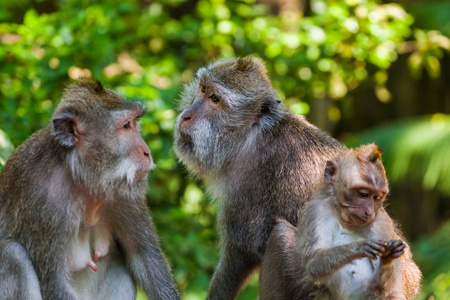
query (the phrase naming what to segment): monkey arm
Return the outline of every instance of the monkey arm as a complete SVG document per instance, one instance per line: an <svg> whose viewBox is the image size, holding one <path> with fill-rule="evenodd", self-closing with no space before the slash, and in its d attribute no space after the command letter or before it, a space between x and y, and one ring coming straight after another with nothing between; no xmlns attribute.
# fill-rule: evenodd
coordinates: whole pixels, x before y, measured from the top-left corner
<svg viewBox="0 0 450 300"><path fill-rule="evenodd" d="M322 279L332 274L345 265L356 259L367 257L375 260L385 251L384 244L370 240L366 240L364 241L358 241L348 244L326 249L318 249L314 251L309 255L307 255L306 269L310 276L318 280Z"/></svg>
<svg viewBox="0 0 450 300"><path fill-rule="evenodd" d="M421 273L417 266L412 259L412 254L401 233L387 213L383 208L379 213L378 219L382 221L377 223L378 228L378 232L389 232L389 237L384 237L386 240L386 251L382 254L381 261L380 277L381 295L382 299L411 299L419 293L421 277Z"/></svg>
<svg viewBox="0 0 450 300"><path fill-rule="evenodd" d="M359 241L348 244L335 247L328 249L318 249L316 250L306 257L306 270L311 277L317 280L322 279L332 274L345 265L356 259L364 257L363 250L365 242L363 241Z"/></svg>
<svg viewBox="0 0 450 300"><path fill-rule="evenodd" d="M402 279L400 275L401 273L401 266L399 261L388 261L381 259L380 281L380 285L382 289L381 292L381 296L383 299L398 300L406 300L405 293L402 283Z"/></svg>
<svg viewBox="0 0 450 300"><path fill-rule="evenodd" d="M133 277L142 288L150 299L155 300L169 300L180 299L179 295L171 274L169 267L161 250L158 238L144 199L138 203L132 203L120 209L119 216L115 230L118 236L120 244L124 252L127 265Z"/></svg>
<svg viewBox="0 0 450 300"><path fill-rule="evenodd" d="M34 268L26 250L20 243L10 240L0 241L0 299L21 299L40 300L42 299L39 282Z"/></svg>
<svg viewBox="0 0 450 300"><path fill-rule="evenodd" d="M305 208L300 226L298 241L298 251L302 254L301 257L307 275L311 278L313 282L319 281L334 273L338 269L356 259L364 257L363 253L364 241L359 241L339 246L335 246L333 242L333 237L338 233L340 226L335 216L331 213L333 208L328 204L332 201L326 198L322 200L313 200L308 203Z"/></svg>
<svg viewBox="0 0 450 300"><path fill-rule="evenodd" d="M382 297L388 299L411 299L419 292L418 287L420 287L420 278L421 280L420 271L412 260L412 255L410 250L402 240L392 240L387 243L387 255L381 258L380 285L382 287L381 294Z"/></svg>

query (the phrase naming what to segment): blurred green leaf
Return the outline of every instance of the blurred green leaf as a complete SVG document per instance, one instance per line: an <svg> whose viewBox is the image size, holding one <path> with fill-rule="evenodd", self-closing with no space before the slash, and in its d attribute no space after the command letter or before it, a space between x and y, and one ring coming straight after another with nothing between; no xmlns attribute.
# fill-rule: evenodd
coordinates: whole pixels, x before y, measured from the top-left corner
<svg viewBox="0 0 450 300"><path fill-rule="evenodd" d="M450 157L449 153L450 145L450 115L436 114L431 116L417 118L413 119L403 120L368 130L361 134L356 136L349 140L349 144L353 146L374 142L378 144L383 150L383 160L388 176L392 182L415 182L421 184L425 190L438 190L441 194L450 195Z"/></svg>
<svg viewBox="0 0 450 300"><path fill-rule="evenodd" d="M450 222L447 222L440 230L431 236L421 238L415 245L414 257L425 277L424 287L418 299L449 299L450 295Z"/></svg>
<svg viewBox="0 0 450 300"><path fill-rule="evenodd" d="M0 170L5 164L8 158L11 154L14 149L14 148L9 138L6 133L2 130L0 128Z"/></svg>

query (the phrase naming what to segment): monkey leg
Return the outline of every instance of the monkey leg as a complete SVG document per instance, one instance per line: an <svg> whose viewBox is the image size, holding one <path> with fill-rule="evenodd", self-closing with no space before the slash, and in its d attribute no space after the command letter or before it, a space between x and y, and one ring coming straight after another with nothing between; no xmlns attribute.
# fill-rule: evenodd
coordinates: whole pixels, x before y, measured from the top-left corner
<svg viewBox="0 0 450 300"><path fill-rule="evenodd" d="M267 243L266 250L261 267L259 288L260 300L268 300L275 299L279 300L310 299L309 292L301 285L302 272L300 266L301 261L298 253L296 250L296 241L297 229L288 222L284 220L280 220L278 224L273 229Z"/></svg>
<svg viewBox="0 0 450 300"><path fill-rule="evenodd" d="M106 269L106 273L103 277L103 284L96 299L124 300L135 300L137 291L136 290L136 286L128 270L127 270L123 261L115 259L111 261Z"/></svg>
<svg viewBox="0 0 450 300"><path fill-rule="evenodd" d="M207 298L207 300L225 300L234 299L251 275L260 264L260 257L252 253L244 252L229 244L225 249L224 253L221 258L217 268L214 273Z"/></svg>
<svg viewBox="0 0 450 300"><path fill-rule="evenodd" d="M40 300L42 299L39 282L35 270L26 250L20 243L12 240L0 241L0 299L19 299Z"/></svg>

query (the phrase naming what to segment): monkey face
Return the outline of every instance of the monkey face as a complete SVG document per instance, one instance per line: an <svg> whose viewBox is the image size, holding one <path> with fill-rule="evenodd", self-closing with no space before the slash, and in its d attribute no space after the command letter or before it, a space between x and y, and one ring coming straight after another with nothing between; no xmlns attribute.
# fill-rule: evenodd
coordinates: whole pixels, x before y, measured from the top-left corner
<svg viewBox="0 0 450 300"><path fill-rule="evenodd" d="M88 187L94 193L102 193L108 190L116 190L119 184L127 190L136 185L146 188L146 175L153 166L150 150L140 135L139 118L145 111L143 104L139 102L128 101L114 93L103 88L100 84L96 85L91 82L82 82L68 91L56 110L52 122L52 134L61 147L65 148L68 153L67 158L72 176L78 181Z"/></svg>
<svg viewBox="0 0 450 300"><path fill-rule="evenodd" d="M363 226L369 224L376 218L377 212L385 198L385 194L384 191L379 191L368 186L354 186L347 190L339 201L342 220L346 223L356 226Z"/></svg>
<svg viewBox="0 0 450 300"><path fill-rule="evenodd" d="M372 222L376 217L377 213L383 202L388 192L388 185L383 165L379 159L381 155L376 145L372 144L350 150L335 161L328 161L326 165L324 177L326 182L333 186L333 191L336 197L341 220L345 225L360 226L364 226Z"/></svg>
<svg viewBox="0 0 450 300"><path fill-rule="evenodd" d="M120 162L114 166L113 176L119 179L126 179L130 183L136 180L139 181L146 178L148 171L154 166L150 151L147 145L142 138L140 134L139 118L143 112L139 110L116 113L120 116L115 117L115 131L112 139L114 142L111 148Z"/></svg>
<svg viewBox="0 0 450 300"><path fill-rule="evenodd" d="M197 175L202 173L220 169L227 158L238 155L238 151L248 145L250 140L254 140L259 133L272 127L280 116L279 104L274 91L266 75L266 71L262 63L251 57L241 59L221 60L206 68L202 68L197 72L195 80L185 87L180 104L180 113L177 120L174 132L174 149L181 161L188 166Z"/></svg>

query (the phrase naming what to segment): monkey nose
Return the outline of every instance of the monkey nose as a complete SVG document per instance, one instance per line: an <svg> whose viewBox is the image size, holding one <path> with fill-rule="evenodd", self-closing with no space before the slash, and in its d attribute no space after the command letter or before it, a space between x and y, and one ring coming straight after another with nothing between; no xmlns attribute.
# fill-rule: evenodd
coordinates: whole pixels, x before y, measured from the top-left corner
<svg viewBox="0 0 450 300"><path fill-rule="evenodd" d="M181 132L182 131L186 130L190 127L191 123L191 117L189 116L182 116L180 122L179 127Z"/></svg>
<svg viewBox="0 0 450 300"><path fill-rule="evenodd" d="M371 211L366 210L365 213L366 216L370 217L374 215L374 211L369 210Z"/></svg>
<svg viewBox="0 0 450 300"><path fill-rule="evenodd" d="M189 142L193 139L192 138L190 134L188 134L188 130L190 126L191 120L190 122L191 118L189 117L183 117L180 122L179 127L178 125L179 129L180 136L184 141Z"/></svg>

